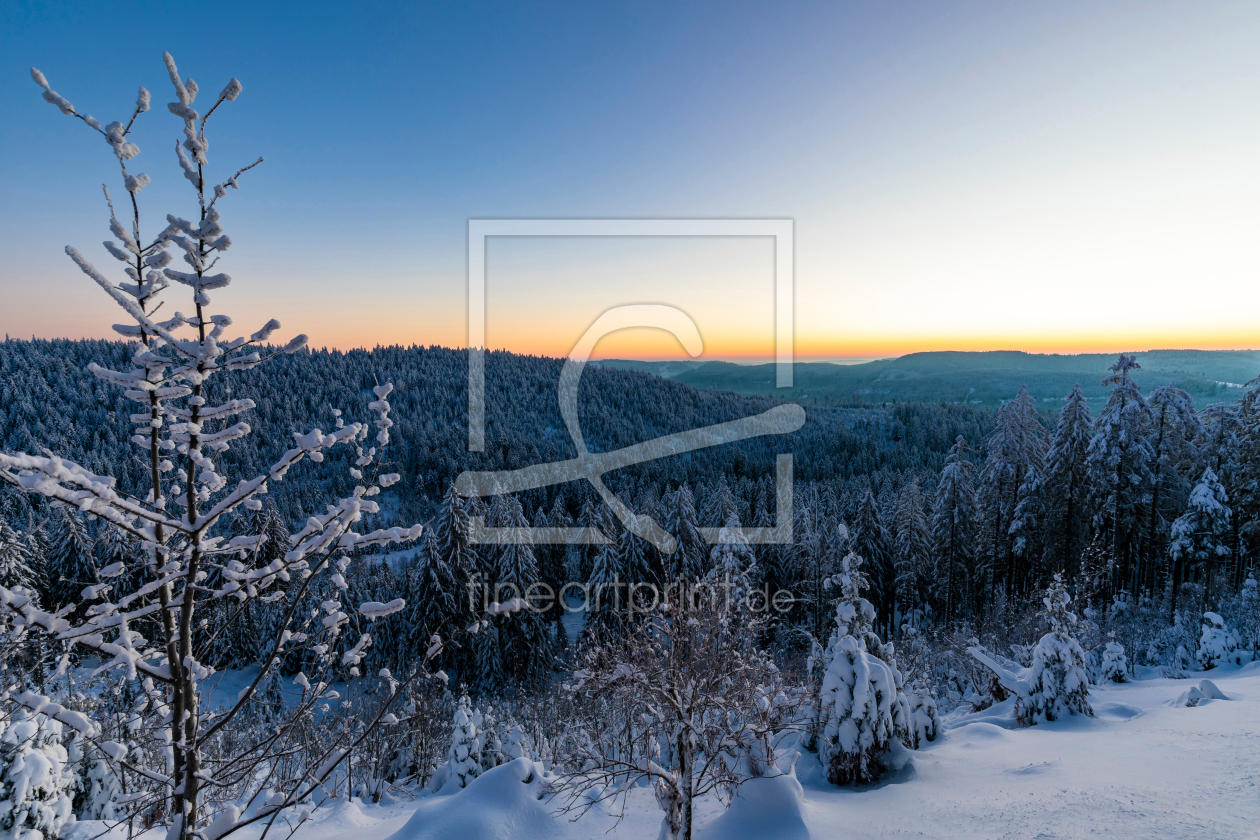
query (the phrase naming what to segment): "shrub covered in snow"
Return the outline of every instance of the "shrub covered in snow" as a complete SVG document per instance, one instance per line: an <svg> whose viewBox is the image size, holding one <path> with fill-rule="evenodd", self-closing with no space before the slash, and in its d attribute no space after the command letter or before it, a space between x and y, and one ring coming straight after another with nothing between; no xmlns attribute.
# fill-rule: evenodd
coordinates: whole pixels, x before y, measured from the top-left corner
<svg viewBox="0 0 1260 840"><path fill-rule="evenodd" d="M41 714L18 710L0 734L0 836L14 840L55 840L61 830L74 822L72 808L75 777L66 748L61 744L62 724Z"/></svg>
<svg viewBox="0 0 1260 840"><path fill-rule="evenodd" d="M1219 611L1226 621L1227 625L1234 629L1239 637L1240 645L1246 648L1251 658L1255 660L1257 650L1260 649L1260 586L1254 576L1249 574L1242 587L1238 593L1222 600Z"/></svg>
<svg viewBox="0 0 1260 840"><path fill-rule="evenodd" d="M1043 636L1034 652L1033 662L1028 675L1028 693L1017 700L1016 715L1022 725L1032 725L1040 721L1053 721L1065 715L1081 714L1091 716L1093 712L1088 700L1088 677L1085 666L1085 654L1072 632L1077 617L1067 609L1071 600L1060 575L1056 575L1043 600L1045 617L1051 630Z"/></svg>
<svg viewBox="0 0 1260 840"><path fill-rule="evenodd" d="M1112 641L1107 643L1103 652L1100 670L1100 681L1107 681L1119 683L1127 682L1128 676L1128 665L1124 646L1116 642Z"/></svg>
<svg viewBox="0 0 1260 840"><path fill-rule="evenodd" d="M1228 628L1222 616L1214 612L1204 612L1203 617L1202 630L1197 657L1199 663L1204 670L1225 664L1241 664L1243 657L1238 648L1238 639L1232 629Z"/></svg>
<svg viewBox="0 0 1260 840"><path fill-rule="evenodd" d="M867 583L861 568L862 559L851 552L842 562L843 571L830 580L840 589L836 611L837 626L826 654L827 662L819 698L820 728L819 755L831 783L839 785L867 784L874 781L884 774L895 733L893 706L898 699L896 677L891 666L868 649L868 644L879 650L879 641L871 628L874 615L873 606L861 594ZM902 714L908 737L909 709L907 704Z"/></svg>
<svg viewBox="0 0 1260 840"><path fill-rule="evenodd" d="M480 717L480 713L473 710L469 696L465 693L460 699L454 715L454 727L446 762L435 772L431 785L433 789L440 789L449 784L459 788L465 787L482 772L480 748L481 744L480 733L474 721Z"/></svg>
<svg viewBox="0 0 1260 840"><path fill-rule="evenodd" d="M910 718L909 742L904 744L913 749L919 749L927 743L937 740L940 729L940 719L936 699L926 686L915 686L906 691L905 695L909 706Z"/></svg>

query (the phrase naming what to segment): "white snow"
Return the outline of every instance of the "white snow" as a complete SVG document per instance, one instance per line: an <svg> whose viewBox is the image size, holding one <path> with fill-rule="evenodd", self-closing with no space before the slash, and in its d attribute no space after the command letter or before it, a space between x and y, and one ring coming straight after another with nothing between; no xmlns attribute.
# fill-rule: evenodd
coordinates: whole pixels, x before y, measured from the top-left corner
<svg viewBox="0 0 1260 840"><path fill-rule="evenodd" d="M1140 667L1138 680L1090 687L1095 718L1076 716L1017 729L1012 699L974 715L955 711L943 715L941 737L910 754L910 766L875 786L843 789L830 785L815 757L805 753L796 764L800 798L792 778L751 781L729 811L711 797L697 803L696 840L740 840L756 838L1071 838L1089 835L1152 838L1255 838L1260 816L1260 662L1218 667L1187 680L1145 677L1157 671ZM462 790L452 785L441 794L422 793L415 799L386 799L379 805L332 799L317 808L295 840L422 840L451 837L515 840L633 840L657 837L661 813L650 787L631 791L623 820L616 821L617 806L604 802L576 821L555 813L555 802L538 799L542 766L524 759L488 770ZM257 673L254 668L215 674L212 702L229 698ZM89 840L105 827L89 820L75 825L67 840ZM261 829L248 828L232 836L256 840ZM1198 706L1184 707L1184 695L1199 694ZM160 840L161 835L148 831L142 840Z"/></svg>
<svg viewBox="0 0 1260 840"><path fill-rule="evenodd" d="M1260 823L1260 663L1213 668L1209 680L1141 679L1092 687L1094 718L1076 716L1016 729L1012 699L977 714L945 714L942 737L911 754L911 764L888 780L867 788L837 788L827 783L821 766L811 754L801 756L794 776L750 781L729 811L711 797L697 804L696 840L795 840L799 838L1071 838L1094 835L1131 838L1255 838ZM446 840L634 840L657 837L661 815L650 787L631 790L623 819L616 821L617 806L605 802L575 821L555 812L555 803L545 797L543 765L520 758L484 773L462 790L452 786L440 794L424 793L411 800L385 799L380 806L334 799L317 808L297 836L303 840ZM69 840L85 840L99 832L100 823L78 823ZM1177 707L1177 699L1193 687L1206 696L1196 707ZM250 828L237 835L254 840L260 830ZM1229 700L1207 699L1215 693Z"/></svg>

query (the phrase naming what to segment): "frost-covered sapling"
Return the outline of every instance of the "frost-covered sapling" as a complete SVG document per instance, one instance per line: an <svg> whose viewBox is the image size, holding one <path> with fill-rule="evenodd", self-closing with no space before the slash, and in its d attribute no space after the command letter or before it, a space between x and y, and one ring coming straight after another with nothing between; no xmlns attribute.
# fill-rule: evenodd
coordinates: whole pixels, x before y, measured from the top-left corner
<svg viewBox="0 0 1260 840"><path fill-rule="evenodd" d="M292 447L259 473L230 480L221 463L226 452L252 431L240 417L256 407L250 399L232 399L216 376L253 369L277 354L302 352L307 337L298 336L279 348L267 343L281 325L273 319L248 336L230 337L231 317L211 311L212 297L233 281L218 265L231 246L219 205L262 158L215 182L209 176L207 125L215 111L238 98L243 86L233 78L203 112L197 109L198 84L181 76L170 54L162 55L176 98L166 107L183 124L175 159L195 198L191 219L165 213L160 224L144 229L140 196L150 177L130 170L140 150L129 138L136 119L150 108L150 94L142 87L130 119L105 125L74 108L37 69L30 72L46 100L104 137L118 162L130 212L120 215L106 189L110 233L104 249L123 265L119 282L109 279L73 247L65 248L70 258L127 316L114 330L133 342L130 367L115 371L93 363L88 369L136 403L129 439L143 455L149 487L133 490L55 454L0 451L0 481L76 511L65 522L73 530L79 513L95 517L143 547L146 585L129 592L116 588L128 571L124 560L101 569L66 542L81 572L66 576L68 607L49 613L25 589L0 586L0 619L6 639L41 636L97 659L102 671L118 669L140 697L130 728L135 740L165 741L148 762L114 742L94 746L148 788L128 794L131 808L164 815L167 840L215 840L253 822L273 823L285 808L309 798L374 730L408 680L393 681L375 716L359 723L351 739L336 743L304 741L305 719L339 697L330 684L355 679L370 641L369 623L403 607L403 603L344 605L346 552L419 537L420 526L361 532L355 526L381 509L377 496L400 479L383 469L382 455L390 441L390 383L375 386L369 421L348 423L335 413L332 430L294 433ZM262 507L261 495L304 460L318 463L342 451L353 491L316 511L265 561L258 551L266 536L231 534L232 516ZM250 606L286 598L254 679L222 707L207 708L205 682L212 674L214 635L231 632ZM265 732L236 726L284 660L305 662L295 686L296 697ZM0 697L8 714L47 712L57 704L33 692L5 689ZM211 634L201 624L210 601L230 605L226 621ZM334 583L317 610L298 612L316 579ZM276 778L272 768L300 753L302 771ZM189 295L181 312L165 291L174 284ZM38 828L55 835L57 805ZM183 271L172 268L172 251L183 260ZM441 648L436 641L429 644L425 662ZM154 313L167 304L164 320Z"/></svg>
<svg viewBox="0 0 1260 840"><path fill-rule="evenodd" d="M1015 720L1023 727L1056 720L1068 715L1094 715L1088 700L1089 684L1086 655L1074 635L1078 617L1068 609L1072 599L1059 573L1057 573L1042 599L1044 609L1042 613L1050 628L1034 648L1031 667L1017 672L998 662L977 644L967 649L971 656L991 671L1002 689L1015 695Z"/></svg>
<svg viewBox="0 0 1260 840"><path fill-rule="evenodd" d="M1044 616L1051 627L1035 648L1033 662L1027 677L1028 693L1017 698L1016 717L1023 725L1032 725L1040 721L1054 721L1066 715L1094 715L1088 700L1089 684L1084 652L1072 633L1077 618L1069 609L1071 598L1060 575L1056 575L1043 599Z"/></svg>
<svg viewBox="0 0 1260 840"><path fill-rule="evenodd" d="M1237 636L1232 629L1227 626L1222 616L1214 612L1205 612L1203 616L1202 629L1197 656L1198 663L1205 671L1224 664L1242 664L1243 654L1239 649Z"/></svg>
<svg viewBox="0 0 1260 840"><path fill-rule="evenodd" d="M788 686L772 659L753 644L761 625L749 611L721 603L722 597L660 607L621 636L588 649L565 692L583 714L565 733L559 752L567 769L555 783L565 801L564 810L579 815L598 803L622 798L637 784L652 784L663 815L660 840L692 840L694 801L712 792L726 799L749 778L781 774L776 752L801 700Z"/></svg>
<svg viewBox="0 0 1260 840"><path fill-rule="evenodd" d="M72 806L76 777L66 749L62 743L63 729L62 722L20 707L12 718L0 724L0 794L0 837L16 840L55 840L62 830L74 822Z"/></svg>
<svg viewBox="0 0 1260 840"><path fill-rule="evenodd" d="M878 780L888 769L894 736L893 703L899 699L893 668L869 650L868 645L878 647L878 638L873 634L874 607L860 595L866 584L860 557L851 553L842 560L843 571L831 579L831 585L839 588L836 616L837 627L828 646L828 662L821 686L819 702L821 736L819 744L819 755L831 783L839 785L865 784Z"/></svg>
<svg viewBox="0 0 1260 840"><path fill-rule="evenodd" d="M1100 669L1100 681L1122 683L1128 681L1128 664L1124 646L1114 641L1108 641L1103 651Z"/></svg>

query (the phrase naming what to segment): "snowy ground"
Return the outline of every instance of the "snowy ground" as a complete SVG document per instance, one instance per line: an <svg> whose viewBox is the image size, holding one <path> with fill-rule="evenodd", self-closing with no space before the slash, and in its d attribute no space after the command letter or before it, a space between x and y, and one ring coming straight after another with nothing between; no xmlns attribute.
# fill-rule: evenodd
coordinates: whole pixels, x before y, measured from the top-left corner
<svg viewBox="0 0 1260 840"><path fill-rule="evenodd" d="M791 779L759 783L726 815L718 802L706 801L698 811L697 840L926 837L939 838L1072 838L1097 835L1130 838L1260 838L1260 662L1212 671L1208 675L1230 700L1210 700L1195 708L1175 707L1176 699L1206 675L1190 680L1153 679L1095 689L1091 698L1097 716L1016 730L1008 703L979 714L949 716L944 739L914 754L914 766L889 782L864 790L840 790L827 784L818 765L806 756L798 766L799 788ZM376 806L342 802L324 806L298 836L307 840L446 840L520 840L657 837L661 815L648 788L634 791L619 824L603 806L574 823L555 815L527 761L494 770L458 793Z"/></svg>

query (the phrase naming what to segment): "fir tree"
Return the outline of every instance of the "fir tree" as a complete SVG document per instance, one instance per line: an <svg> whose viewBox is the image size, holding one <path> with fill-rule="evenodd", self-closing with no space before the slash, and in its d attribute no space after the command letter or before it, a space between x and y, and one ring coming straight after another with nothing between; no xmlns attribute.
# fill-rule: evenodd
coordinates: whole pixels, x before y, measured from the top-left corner
<svg viewBox="0 0 1260 840"><path fill-rule="evenodd" d="M35 572L32 568L32 558L27 541L2 518L0 518L0 585L10 589L20 587L33 592L36 580Z"/></svg>
<svg viewBox="0 0 1260 840"><path fill-rule="evenodd" d="M884 634L889 636L895 622L895 610L897 601L895 569L891 540L883 523L882 515L874 495L869 488L862 495L854 522L852 550L863 558L866 564L870 591L877 614L882 620Z"/></svg>
<svg viewBox="0 0 1260 840"><path fill-rule="evenodd" d="M1034 551L1039 545L1043 550L1043 569L1049 572L1063 571L1069 579L1074 578L1079 570L1080 557L1089 538L1090 515L1087 500L1089 486L1088 457L1093 428L1089 407L1078 384L1067 398L1061 411L1046 454L1044 470L1037 475L1030 475L1021 510L1017 510L1011 531Z"/></svg>
<svg viewBox="0 0 1260 840"><path fill-rule="evenodd" d="M1191 494L1186 512L1174 522L1171 529L1169 553L1173 564L1172 576L1174 597L1171 608L1175 609L1176 586L1184 579L1194 579L1205 586L1205 599L1209 604L1214 603L1217 579L1221 567L1230 554L1229 544L1231 511L1227 505L1228 497L1210 466L1204 472Z"/></svg>
<svg viewBox="0 0 1260 840"><path fill-rule="evenodd" d="M967 447L965 439L959 436L949 454L936 489L932 521L932 537L936 560L935 591L941 614L947 623L957 617L965 610L964 598L968 594L976 555L977 514L974 484L974 468L966 457Z"/></svg>
<svg viewBox="0 0 1260 840"><path fill-rule="evenodd" d="M664 499L665 514L662 525L677 541L677 550L666 558L666 569L669 580L695 581L702 576L707 546L700 532L693 494L689 487L684 483L673 492L666 495Z"/></svg>
<svg viewBox="0 0 1260 840"><path fill-rule="evenodd" d="M928 603L931 581L932 538L922 493L917 477L904 485L898 497L894 526L894 549L898 606L903 617L912 616L915 611L921 611Z"/></svg>
<svg viewBox="0 0 1260 840"><path fill-rule="evenodd" d="M54 610L79 601L84 588L98 582L92 558L92 543L82 516L64 505L57 505L50 522L49 544L45 561L48 588L47 602Z"/></svg>
<svg viewBox="0 0 1260 840"><path fill-rule="evenodd" d="M1044 610L1042 614L1050 628L1034 649L1033 660L1027 679L1029 685L1027 696L1019 696L1016 706L1016 719L1024 725L1032 725L1042 721L1054 721L1066 715L1094 715L1088 700L1089 684L1084 652L1073 633L1078 619L1068 608L1072 600L1060 575L1056 574L1043 599Z"/></svg>
<svg viewBox="0 0 1260 840"><path fill-rule="evenodd" d="M1143 567L1140 573L1139 590L1156 591L1158 570L1167 554L1168 530L1173 519L1185 508L1198 461L1195 440L1202 435L1202 424L1195 413L1193 399L1183 390L1170 385L1156 388L1147 399L1153 423L1150 438L1154 452L1151 499L1144 540Z"/></svg>
<svg viewBox="0 0 1260 840"><path fill-rule="evenodd" d="M1148 406L1131 373L1140 367L1133 356L1123 355L1110 368L1113 374L1102 381L1111 388L1107 403L1096 423L1094 436L1090 443L1087 461L1091 484L1090 503L1093 510L1093 527L1105 534L1109 555L1109 592L1119 588L1135 589L1137 565L1135 561L1145 520L1142 515L1150 503L1152 486L1151 468L1155 453L1149 441L1151 418Z"/></svg>
<svg viewBox="0 0 1260 840"><path fill-rule="evenodd" d="M1003 402L997 413L995 428L986 442L987 455L979 480L978 502L984 525L979 547L984 556L979 565L984 571L985 582L995 595L999 589L1009 598L1022 595L1031 583L1028 567L1016 564L1015 539L1011 526L1016 517L1021 488L1032 473L1042 467L1046 449L1046 434L1037 418L1036 408L1025 387L1021 389L1015 399Z"/></svg>
<svg viewBox="0 0 1260 840"><path fill-rule="evenodd" d="M872 628L876 610L861 594L867 583L860 557L850 553L843 561L841 572L832 578L831 585L837 589L836 626L827 650L827 662L819 697L821 736L819 754L831 783L838 785L859 785L876 781L886 772L894 734L893 703L898 697L893 669L869 649L880 647Z"/></svg>
<svg viewBox="0 0 1260 840"><path fill-rule="evenodd" d="M55 840L63 829L73 823L75 818L72 810L75 776L67 751L61 742L62 724L43 715L20 710L0 729L0 836L17 840Z"/></svg>

